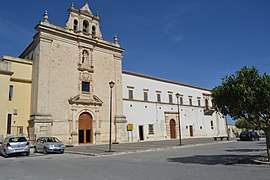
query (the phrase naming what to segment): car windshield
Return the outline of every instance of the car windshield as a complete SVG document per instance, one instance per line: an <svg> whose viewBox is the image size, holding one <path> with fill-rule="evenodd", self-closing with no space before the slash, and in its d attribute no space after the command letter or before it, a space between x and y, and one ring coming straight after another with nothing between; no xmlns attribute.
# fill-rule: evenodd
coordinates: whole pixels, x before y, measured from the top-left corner
<svg viewBox="0 0 270 180"><path fill-rule="evenodd" d="M57 142L57 143L61 141L57 138L55 137L48 137L47 139L46 137L46 142Z"/></svg>
<svg viewBox="0 0 270 180"><path fill-rule="evenodd" d="M9 140L9 142L12 142L10 143L15 142L25 142L28 140L24 137L11 137Z"/></svg>
<svg viewBox="0 0 270 180"><path fill-rule="evenodd" d="M240 134L250 134L250 132L243 132Z"/></svg>

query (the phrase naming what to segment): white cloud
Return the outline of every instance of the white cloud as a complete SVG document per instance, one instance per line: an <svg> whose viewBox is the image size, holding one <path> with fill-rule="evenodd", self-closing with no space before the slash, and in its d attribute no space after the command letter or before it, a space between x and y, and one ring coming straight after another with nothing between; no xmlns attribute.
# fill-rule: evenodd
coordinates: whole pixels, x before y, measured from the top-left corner
<svg viewBox="0 0 270 180"><path fill-rule="evenodd" d="M175 42L179 42L183 40L184 38L183 32L181 32L185 19L186 21L187 16L195 12L196 14L196 9L199 7L199 3L193 2L189 2L185 4L183 3L181 3L176 6L174 6L170 13L166 14L164 18L164 33L167 34L170 39Z"/></svg>
<svg viewBox="0 0 270 180"><path fill-rule="evenodd" d="M175 42L179 42L183 40L183 36L180 31L179 26L180 28L180 24L179 13L170 13L172 14L168 14L165 18L165 23L164 30L165 34L167 34L170 39Z"/></svg>

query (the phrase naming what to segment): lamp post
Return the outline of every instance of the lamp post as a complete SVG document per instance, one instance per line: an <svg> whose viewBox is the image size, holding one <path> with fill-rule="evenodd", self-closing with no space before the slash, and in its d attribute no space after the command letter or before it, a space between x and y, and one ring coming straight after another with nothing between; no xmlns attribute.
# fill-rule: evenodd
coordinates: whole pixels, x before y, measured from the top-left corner
<svg viewBox="0 0 270 180"><path fill-rule="evenodd" d="M178 116L179 130L179 144L181 147L181 133L180 120L180 112L179 108L180 104L179 106L179 99L180 95L178 92L176 95L177 100L178 112Z"/></svg>
<svg viewBox="0 0 270 180"><path fill-rule="evenodd" d="M114 86L116 84L112 81L109 82L110 90L110 125L109 140L109 151L107 152L111 152L111 143L112 145L111 140L112 131L111 133L112 127L112 89Z"/></svg>

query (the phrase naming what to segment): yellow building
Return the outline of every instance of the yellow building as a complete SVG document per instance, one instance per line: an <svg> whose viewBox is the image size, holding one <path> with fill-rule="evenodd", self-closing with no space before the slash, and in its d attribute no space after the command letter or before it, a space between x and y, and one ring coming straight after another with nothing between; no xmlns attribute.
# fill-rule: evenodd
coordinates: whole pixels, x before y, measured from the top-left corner
<svg viewBox="0 0 270 180"><path fill-rule="evenodd" d="M31 87L32 80L32 61L8 56L3 56L0 61L0 107L0 140L4 137L9 134L16 135L28 135L28 122L30 114Z"/></svg>

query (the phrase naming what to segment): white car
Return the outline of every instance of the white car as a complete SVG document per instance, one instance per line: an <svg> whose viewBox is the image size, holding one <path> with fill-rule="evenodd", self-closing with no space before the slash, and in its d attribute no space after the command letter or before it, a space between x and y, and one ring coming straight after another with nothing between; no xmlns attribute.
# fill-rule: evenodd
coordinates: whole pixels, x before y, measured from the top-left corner
<svg viewBox="0 0 270 180"><path fill-rule="evenodd" d="M43 152L44 154L51 153L55 152L63 154L65 149L65 146L58 138L54 137L39 137L35 143L34 148L34 152Z"/></svg>
<svg viewBox="0 0 270 180"><path fill-rule="evenodd" d="M31 155L30 154L30 148L29 143L26 138L27 137L21 136L8 136L1 142L0 143L0 154L6 158L13 154L23 154L27 156Z"/></svg>

